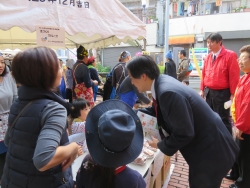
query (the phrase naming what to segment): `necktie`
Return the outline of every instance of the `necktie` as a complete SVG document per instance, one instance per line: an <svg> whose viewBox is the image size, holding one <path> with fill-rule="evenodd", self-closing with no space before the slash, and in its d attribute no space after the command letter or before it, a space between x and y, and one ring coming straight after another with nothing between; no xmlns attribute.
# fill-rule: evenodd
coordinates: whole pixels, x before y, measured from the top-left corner
<svg viewBox="0 0 250 188"><path fill-rule="evenodd" d="M160 121L161 123L162 121L161 122L160 119L161 115L158 116L158 107L157 102L152 96L153 102L153 103L156 115L158 127L159 129L159 133L162 140L163 138L164 140L165 136L162 129Z"/></svg>
<svg viewBox="0 0 250 188"><path fill-rule="evenodd" d="M216 61L216 56L214 54L212 63L214 63L215 59Z"/></svg>
<svg viewBox="0 0 250 188"><path fill-rule="evenodd" d="M157 102L152 96L154 108L156 115L157 118L158 116L158 107Z"/></svg>

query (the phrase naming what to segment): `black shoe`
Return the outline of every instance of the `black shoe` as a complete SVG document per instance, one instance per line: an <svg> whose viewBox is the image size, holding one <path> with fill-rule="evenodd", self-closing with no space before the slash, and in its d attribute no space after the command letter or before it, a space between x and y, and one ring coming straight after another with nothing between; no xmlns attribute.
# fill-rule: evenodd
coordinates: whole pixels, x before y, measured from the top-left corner
<svg viewBox="0 0 250 188"><path fill-rule="evenodd" d="M229 175L231 174L228 174L224 177L227 179L235 181L239 178Z"/></svg>
<svg viewBox="0 0 250 188"><path fill-rule="evenodd" d="M231 188L238 188L238 186L234 184L232 184L228 187Z"/></svg>

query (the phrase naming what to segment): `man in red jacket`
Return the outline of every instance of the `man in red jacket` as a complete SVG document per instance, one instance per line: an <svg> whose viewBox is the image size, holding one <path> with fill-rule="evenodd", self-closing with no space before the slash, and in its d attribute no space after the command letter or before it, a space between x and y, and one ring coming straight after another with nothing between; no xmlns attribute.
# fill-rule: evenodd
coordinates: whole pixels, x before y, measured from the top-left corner
<svg viewBox="0 0 250 188"><path fill-rule="evenodd" d="M201 89L201 96L205 98L207 103L213 110L219 114L222 120L229 131L232 135L232 126L229 118L230 114L229 109L224 109L224 103L230 100L232 100L240 77L240 72L239 67L237 61L237 54L234 52L224 48L222 44L222 36L218 33L211 33L207 38L207 46L210 51L204 62L204 66L202 72L202 77L200 89Z"/></svg>

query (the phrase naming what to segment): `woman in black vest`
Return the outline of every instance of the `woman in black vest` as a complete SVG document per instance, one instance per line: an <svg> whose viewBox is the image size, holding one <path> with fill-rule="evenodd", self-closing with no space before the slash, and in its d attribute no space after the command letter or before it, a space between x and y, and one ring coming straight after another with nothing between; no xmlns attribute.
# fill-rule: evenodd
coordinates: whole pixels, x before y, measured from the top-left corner
<svg viewBox="0 0 250 188"><path fill-rule="evenodd" d="M66 126L67 110L70 111L70 104L53 92L60 84L62 76L62 69L59 64L57 56L52 49L44 47L37 47L20 52L14 57L12 65L12 73L15 79L22 85L18 91L19 98L11 106L9 118L9 126L5 138L5 143L8 147L1 188L8 188L17 187L24 188L28 187L45 188L73 188L73 181L71 169L71 164L76 157L78 148L77 143L68 144L68 136L66 130Z"/></svg>

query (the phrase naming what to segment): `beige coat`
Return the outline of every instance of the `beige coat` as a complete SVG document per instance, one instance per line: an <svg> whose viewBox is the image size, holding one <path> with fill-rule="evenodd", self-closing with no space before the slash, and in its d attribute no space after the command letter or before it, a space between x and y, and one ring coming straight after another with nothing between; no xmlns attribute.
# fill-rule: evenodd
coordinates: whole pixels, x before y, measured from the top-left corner
<svg viewBox="0 0 250 188"><path fill-rule="evenodd" d="M183 58L179 64L179 66L177 72L177 79L182 82L183 81L189 81L189 75L187 75L189 65L189 61L186 57L184 58Z"/></svg>

